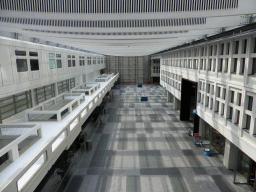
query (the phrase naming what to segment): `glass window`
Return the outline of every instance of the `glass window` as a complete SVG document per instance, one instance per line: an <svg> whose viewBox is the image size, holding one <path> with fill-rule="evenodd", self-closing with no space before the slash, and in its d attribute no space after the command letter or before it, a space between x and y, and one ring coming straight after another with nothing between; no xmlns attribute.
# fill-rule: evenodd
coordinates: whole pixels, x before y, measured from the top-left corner
<svg viewBox="0 0 256 192"><path fill-rule="evenodd" d="M49 53L49 57L52 58L56 57L55 56L55 53Z"/></svg>
<svg viewBox="0 0 256 192"><path fill-rule="evenodd" d="M241 106L242 93L238 93L238 106Z"/></svg>
<svg viewBox="0 0 256 192"><path fill-rule="evenodd" d="M252 111L253 101L253 97L252 96L248 96L248 108L247 109L251 111Z"/></svg>
<svg viewBox="0 0 256 192"><path fill-rule="evenodd" d="M235 45L234 54L238 54L239 46L239 41L235 41Z"/></svg>
<svg viewBox="0 0 256 192"><path fill-rule="evenodd" d="M229 107L229 119L232 119L233 111L233 107Z"/></svg>
<svg viewBox="0 0 256 192"><path fill-rule="evenodd" d="M229 55L230 45L229 41L227 44L226 53L226 55Z"/></svg>
<svg viewBox="0 0 256 192"><path fill-rule="evenodd" d="M246 115L246 125L245 129L250 130L251 116L250 115Z"/></svg>
<svg viewBox="0 0 256 192"><path fill-rule="evenodd" d="M246 54L247 44L247 39L244 39L243 41L243 45L242 54Z"/></svg>
<svg viewBox="0 0 256 192"><path fill-rule="evenodd" d="M240 115L240 111L238 110L236 110L237 112L236 120L235 123L238 124L239 124Z"/></svg>
<svg viewBox="0 0 256 192"><path fill-rule="evenodd" d="M219 101L216 101L216 110L214 111L218 112L219 110Z"/></svg>
<svg viewBox="0 0 256 192"><path fill-rule="evenodd" d="M256 53L256 36L254 39L254 48L253 52Z"/></svg>
<svg viewBox="0 0 256 192"><path fill-rule="evenodd" d="M231 96L230 97L230 102L233 103L234 103L234 91L230 91Z"/></svg>
<svg viewBox="0 0 256 192"><path fill-rule="evenodd" d="M223 59L220 59L219 67L218 71L221 72L222 71L223 63Z"/></svg>
<svg viewBox="0 0 256 192"><path fill-rule="evenodd" d="M226 92L226 88L223 88L223 98L225 101Z"/></svg>
<svg viewBox="0 0 256 192"><path fill-rule="evenodd" d="M55 96L55 93L54 84L49 84L51 85L48 85L41 87L35 89L35 100L38 105L40 103Z"/></svg>
<svg viewBox="0 0 256 192"><path fill-rule="evenodd" d="M50 59L49 61L50 69L55 69L56 67L56 63L55 59Z"/></svg>
<svg viewBox="0 0 256 192"><path fill-rule="evenodd" d="M39 70L39 64L38 59L30 59L30 63L31 71L35 71Z"/></svg>
<svg viewBox="0 0 256 192"><path fill-rule="evenodd" d="M221 88L219 87L217 87L218 91L217 97L221 98L220 97Z"/></svg>
<svg viewBox="0 0 256 192"><path fill-rule="evenodd" d="M232 72L235 73L236 73L237 69L237 63L238 59L236 58L234 58L234 60Z"/></svg>
<svg viewBox="0 0 256 192"><path fill-rule="evenodd" d="M252 70L251 74L254 75L256 74L256 58L253 58L252 69Z"/></svg>
<svg viewBox="0 0 256 192"><path fill-rule="evenodd" d="M18 56L26 56L26 51L15 50L15 55Z"/></svg>
<svg viewBox="0 0 256 192"><path fill-rule="evenodd" d="M29 56L33 56L37 57L38 56L38 52L29 52Z"/></svg>
<svg viewBox="0 0 256 192"><path fill-rule="evenodd" d="M62 62L59 58L57 61L57 68L62 68Z"/></svg>
<svg viewBox="0 0 256 192"><path fill-rule="evenodd" d="M243 74L244 74L245 62L245 58L241 58L240 69L240 73Z"/></svg>
<svg viewBox="0 0 256 192"><path fill-rule="evenodd" d="M28 59L16 59L17 71L20 72L24 72L28 71L27 60Z"/></svg>
<svg viewBox="0 0 256 192"><path fill-rule="evenodd" d="M7 118L20 112L32 107L31 95L31 91L27 91L25 92L24 92L11 96L0 99L0 106L1 110L0 111L1 115L0 116L2 120Z"/></svg>
<svg viewBox="0 0 256 192"><path fill-rule="evenodd" d="M71 67L71 60L68 60L68 67Z"/></svg>
<svg viewBox="0 0 256 192"><path fill-rule="evenodd" d="M224 53L224 42L223 44L222 42L221 47L220 55L223 55Z"/></svg>

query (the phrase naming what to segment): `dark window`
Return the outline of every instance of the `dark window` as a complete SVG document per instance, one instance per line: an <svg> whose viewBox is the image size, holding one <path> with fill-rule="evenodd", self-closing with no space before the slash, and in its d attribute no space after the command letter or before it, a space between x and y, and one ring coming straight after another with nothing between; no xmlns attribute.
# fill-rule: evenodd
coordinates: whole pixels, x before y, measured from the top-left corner
<svg viewBox="0 0 256 192"><path fill-rule="evenodd" d="M238 110L237 109L237 114L235 123L238 124L239 124L240 115L240 111Z"/></svg>
<svg viewBox="0 0 256 192"><path fill-rule="evenodd" d="M36 56L37 58L38 54L37 52L36 52L29 52L29 56Z"/></svg>
<svg viewBox="0 0 256 192"><path fill-rule="evenodd" d="M216 110L214 111L218 112L219 110L219 101L216 101Z"/></svg>
<svg viewBox="0 0 256 192"><path fill-rule="evenodd" d="M254 39L254 53L256 53L256 36Z"/></svg>
<svg viewBox="0 0 256 192"><path fill-rule="evenodd" d="M26 51L23 51L15 50L15 55L18 56L26 56Z"/></svg>
<svg viewBox="0 0 256 192"><path fill-rule="evenodd" d="M234 54L238 54L239 45L239 41L235 41L235 48L234 52L235 50Z"/></svg>
<svg viewBox="0 0 256 192"><path fill-rule="evenodd" d="M223 92L223 99L225 100L226 93L226 89L224 87Z"/></svg>
<svg viewBox="0 0 256 192"><path fill-rule="evenodd" d="M211 71L212 65L212 58L211 60L210 58L209 63L208 71Z"/></svg>
<svg viewBox="0 0 256 192"><path fill-rule="evenodd" d="M233 107L229 107L229 119L232 119L233 111Z"/></svg>
<svg viewBox="0 0 256 192"><path fill-rule="evenodd" d="M235 73L236 73L237 67L237 63L238 59L236 58L234 58L233 68L232 72Z"/></svg>
<svg viewBox="0 0 256 192"><path fill-rule="evenodd" d="M238 106L241 106L242 93L238 93Z"/></svg>
<svg viewBox="0 0 256 192"><path fill-rule="evenodd" d="M71 60L68 60L68 67L71 67Z"/></svg>
<svg viewBox="0 0 256 192"><path fill-rule="evenodd" d="M25 59L16 59L17 71L19 72L23 72L28 71L27 62L27 60Z"/></svg>
<svg viewBox="0 0 256 192"><path fill-rule="evenodd" d="M219 70L217 71L221 72L222 71L223 63L223 59L220 59L219 68Z"/></svg>
<svg viewBox="0 0 256 192"><path fill-rule="evenodd" d="M243 52L241 53L245 54L246 52L247 44L247 40L246 38L243 42Z"/></svg>
<svg viewBox="0 0 256 192"><path fill-rule="evenodd" d="M219 86L218 88L218 93L217 97L220 97L221 88Z"/></svg>
<svg viewBox="0 0 256 192"><path fill-rule="evenodd" d="M249 130L250 129L251 117L250 115L245 115L247 116L246 119L246 127L245 128Z"/></svg>
<svg viewBox="0 0 256 192"><path fill-rule="evenodd" d="M62 61L61 60L57 60L57 68L62 68Z"/></svg>
<svg viewBox="0 0 256 192"><path fill-rule="evenodd" d="M231 91L231 98L230 102L233 103L234 103L234 91Z"/></svg>
<svg viewBox="0 0 256 192"><path fill-rule="evenodd" d="M226 55L229 55L230 45L230 43L227 43Z"/></svg>
<svg viewBox="0 0 256 192"><path fill-rule="evenodd" d="M245 58L242 58L241 61L241 69L240 73L243 74L244 74L245 62Z"/></svg>
<svg viewBox="0 0 256 192"><path fill-rule="evenodd" d="M222 43L221 46L221 50L220 55L223 55L224 53L224 43Z"/></svg>
<svg viewBox="0 0 256 192"><path fill-rule="evenodd" d="M206 100L206 101L205 105L208 106L209 104L209 97L207 95Z"/></svg>
<svg viewBox="0 0 256 192"><path fill-rule="evenodd" d="M38 59L30 59L30 63L31 71L35 71L39 70L39 64Z"/></svg>
<svg viewBox="0 0 256 192"><path fill-rule="evenodd" d="M72 60L72 66L75 67L75 60Z"/></svg>
<svg viewBox="0 0 256 192"><path fill-rule="evenodd" d="M229 59L226 59L225 67L226 66L224 73L225 72L229 71L228 70L228 65Z"/></svg>
<svg viewBox="0 0 256 192"><path fill-rule="evenodd" d="M210 84L207 84L207 93L210 93Z"/></svg>
<svg viewBox="0 0 256 192"><path fill-rule="evenodd" d="M224 111L225 105L223 102L221 105L222 109L221 107L221 115L224 115Z"/></svg>
<svg viewBox="0 0 256 192"><path fill-rule="evenodd" d="M252 69L252 73L250 74L255 75L256 73L256 58L253 58Z"/></svg>
<svg viewBox="0 0 256 192"><path fill-rule="evenodd" d="M253 97L252 96L248 96L248 108L247 109L251 111L252 111L253 101Z"/></svg>

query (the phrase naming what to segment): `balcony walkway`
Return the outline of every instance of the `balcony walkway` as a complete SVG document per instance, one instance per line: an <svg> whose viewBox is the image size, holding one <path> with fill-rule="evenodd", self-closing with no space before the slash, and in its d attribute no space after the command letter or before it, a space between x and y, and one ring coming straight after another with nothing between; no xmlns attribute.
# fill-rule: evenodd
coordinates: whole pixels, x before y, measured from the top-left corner
<svg viewBox="0 0 256 192"><path fill-rule="evenodd" d="M110 105L104 118L102 127L98 128L93 139L93 147L92 151L86 151L84 147L80 152L80 161L74 163L59 187L58 191L74 192L76 191L83 192L87 191L92 192L106 191L149 192L153 191L158 192L164 191L185 192L213 192L234 192L251 191L248 185L233 185L233 172L226 169L219 158L205 156L203 148L195 146L191 137L187 136L187 127L193 127L191 123L179 121L179 111L172 110L172 103L166 103L166 96L165 91L162 87L154 85L143 85L143 88L137 88L135 85L121 86L120 96L116 96ZM145 102L141 102L137 99L141 96L148 96L149 100Z"/></svg>

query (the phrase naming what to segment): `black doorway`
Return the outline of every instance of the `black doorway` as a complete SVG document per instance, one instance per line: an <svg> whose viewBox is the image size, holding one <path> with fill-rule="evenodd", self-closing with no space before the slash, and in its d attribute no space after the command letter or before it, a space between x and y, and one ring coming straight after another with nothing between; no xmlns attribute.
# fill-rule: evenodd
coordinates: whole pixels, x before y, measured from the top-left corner
<svg viewBox="0 0 256 192"><path fill-rule="evenodd" d="M180 120L183 121L194 121L195 117L195 116L193 113L193 109L196 109L197 93L197 82L190 81L186 79L182 79L181 96L181 103L180 116Z"/></svg>
<svg viewBox="0 0 256 192"><path fill-rule="evenodd" d="M153 84L160 84L160 77L153 77Z"/></svg>

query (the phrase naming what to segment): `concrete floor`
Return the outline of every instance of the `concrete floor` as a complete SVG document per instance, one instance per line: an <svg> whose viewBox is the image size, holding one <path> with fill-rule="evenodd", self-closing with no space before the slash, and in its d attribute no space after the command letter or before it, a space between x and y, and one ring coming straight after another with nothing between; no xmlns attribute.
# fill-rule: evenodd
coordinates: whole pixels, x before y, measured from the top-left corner
<svg viewBox="0 0 256 192"><path fill-rule="evenodd" d="M110 104L107 113L104 117L102 127L97 129L92 142L93 147L92 151L88 151L84 148L80 151L78 159L72 165L57 191L76 192L97 192L102 191L119 192L123 191L132 192L163 192L171 191L178 192L208 192L251 191L250 187L246 185L237 185L233 184L233 172L226 169L223 165L220 158L214 156L210 157L204 155L204 148L194 146L192 137L187 136L187 128L193 127L192 123L184 122L179 122L179 111L173 110L172 103L167 103L165 90L162 87L153 85L143 85L143 88L138 88L130 85L121 87L120 91L121 95L116 97ZM148 96L149 100L146 102L139 102L139 96Z"/></svg>

